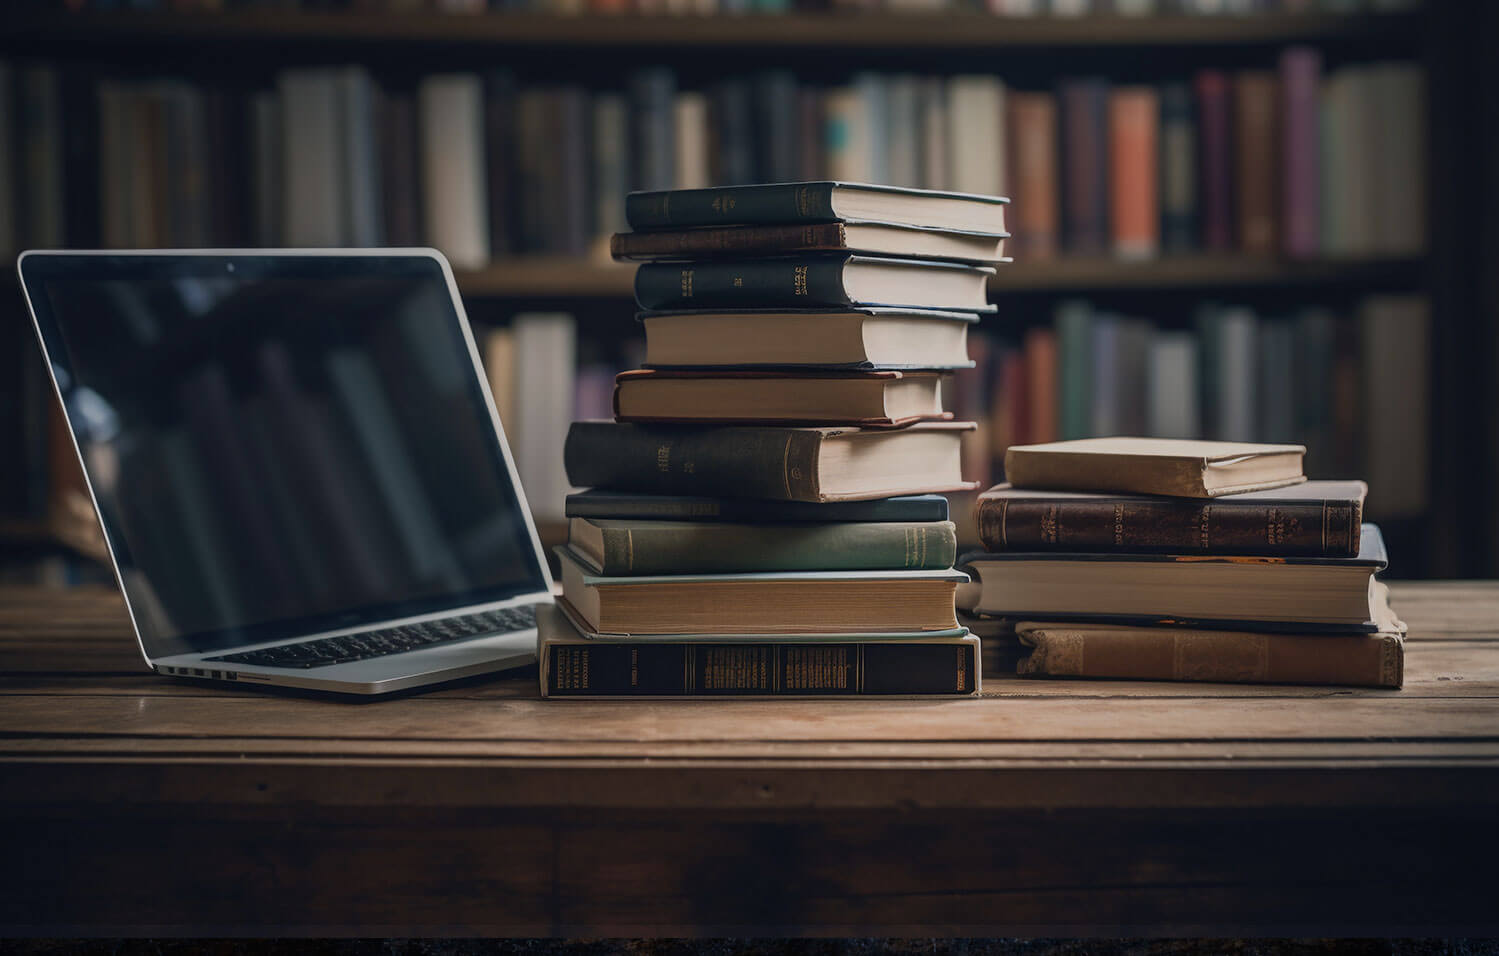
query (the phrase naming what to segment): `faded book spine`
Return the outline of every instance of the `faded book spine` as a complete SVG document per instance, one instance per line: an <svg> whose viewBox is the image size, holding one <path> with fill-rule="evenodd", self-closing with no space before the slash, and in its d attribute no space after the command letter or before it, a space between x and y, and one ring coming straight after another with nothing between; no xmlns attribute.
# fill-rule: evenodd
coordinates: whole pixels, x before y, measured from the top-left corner
<svg viewBox="0 0 1499 956"><path fill-rule="evenodd" d="M564 457L568 480L573 486L665 494L686 494L799 501L819 501L818 460L822 433L816 430L739 427L686 428L641 426L601 421L573 422L566 439Z"/></svg>
<svg viewBox="0 0 1499 956"><path fill-rule="evenodd" d="M1195 631L1154 628L1070 628L1066 626L1028 627L1019 627L1021 640L1035 649L1016 666L1020 675L1039 677L1082 677L1151 680L1337 685L1398 688L1403 684L1403 639L1397 635L1319 636L1260 633Z"/></svg>
<svg viewBox="0 0 1499 956"><path fill-rule="evenodd" d="M842 223L704 228L680 231L626 233L611 236L610 249L612 258L624 260L643 259L691 259L730 255L771 255L809 252L840 251L847 247L845 229Z"/></svg>
<svg viewBox="0 0 1499 956"><path fill-rule="evenodd" d="M734 224L776 224L830 221L836 219L832 207L833 182L758 186L751 189L730 187L689 190L672 190L631 193L626 200L626 217L632 229L639 230Z"/></svg>
<svg viewBox="0 0 1499 956"><path fill-rule="evenodd" d="M998 498L980 500L975 511L982 543L991 551L1200 553L1290 556L1357 557L1361 541L1362 502L1352 500L1296 503L1225 504L1209 500L1145 501L1137 499L1111 500L1017 500Z"/></svg>
<svg viewBox="0 0 1499 956"><path fill-rule="evenodd" d="M603 575L870 570L938 570L951 568L956 558L956 528L952 522L909 523L887 522L789 526L700 523L686 527L676 522L657 526L638 522L625 527L603 527Z"/></svg>
<svg viewBox="0 0 1499 956"><path fill-rule="evenodd" d="M649 311L661 310L717 308L802 309L853 304L844 287L843 274L847 257L819 257L802 259L771 259L755 261L662 263L646 263L637 269L634 286L636 300L641 309Z"/></svg>
<svg viewBox="0 0 1499 956"><path fill-rule="evenodd" d="M978 641L970 639L961 641L824 643L681 643L586 641L544 644L543 695L555 697L624 696L843 696L888 695L965 696L977 692L979 685Z"/></svg>

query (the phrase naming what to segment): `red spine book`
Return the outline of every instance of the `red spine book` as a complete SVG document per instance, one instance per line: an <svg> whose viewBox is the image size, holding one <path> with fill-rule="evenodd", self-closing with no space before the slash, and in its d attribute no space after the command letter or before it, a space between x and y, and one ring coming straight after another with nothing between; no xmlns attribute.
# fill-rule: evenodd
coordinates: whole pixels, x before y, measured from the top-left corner
<svg viewBox="0 0 1499 956"><path fill-rule="evenodd" d="M1014 172L1015 212L1017 219L1014 241L1017 255L1030 262L1055 258L1059 243L1059 213L1056 97L1049 92L1017 93L1009 95L1009 146L1012 152L1010 167Z"/></svg>
<svg viewBox="0 0 1499 956"><path fill-rule="evenodd" d="M1146 85L1112 90L1109 106L1110 197L1113 250L1118 257L1132 259L1153 258L1159 251L1158 156L1159 118L1159 98L1155 89Z"/></svg>
<svg viewBox="0 0 1499 956"><path fill-rule="evenodd" d="M1046 443L1058 440L1058 411L1057 342L1055 330L1048 328L1032 328L1025 334L1024 345L1028 399L1026 404L1029 417L1026 441L1030 443Z"/></svg>

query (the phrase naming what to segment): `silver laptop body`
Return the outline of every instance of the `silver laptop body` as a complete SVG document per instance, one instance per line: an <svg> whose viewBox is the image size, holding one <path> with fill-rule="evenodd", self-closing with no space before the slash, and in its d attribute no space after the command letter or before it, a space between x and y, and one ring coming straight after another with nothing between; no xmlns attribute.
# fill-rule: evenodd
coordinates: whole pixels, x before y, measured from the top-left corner
<svg viewBox="0 0 1499 956"><path fill-rule="evenodd" d="M537 649L533 607L552 602L552 581L450 267L435 250L29 251L17 260L24 293L77 450L140 649L159 674L377 695L532 663Z"/></svg>

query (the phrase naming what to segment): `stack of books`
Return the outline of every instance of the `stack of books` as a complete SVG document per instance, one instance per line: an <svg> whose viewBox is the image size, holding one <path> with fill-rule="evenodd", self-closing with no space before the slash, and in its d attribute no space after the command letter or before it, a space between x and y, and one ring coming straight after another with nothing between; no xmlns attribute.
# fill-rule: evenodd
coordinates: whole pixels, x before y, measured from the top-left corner
<svg viewBox="0 0 1499 956"><path fill-rule="evenodd" d="M974 426L943 411L941 383L952 370L969 366L966 331L987 305L986 282L1003 253L1003 199L827 182L630 194L626 206L632 232L613 237L615 256L640 260L635 291L647 337L646 368L617 376L612 421L577 421L568 432L564 458L570 484L592 490L568 498L569 544L559 550L563 596L555 610L542 615L539 659L543 696L971 695L980 687L979 643L956 619L956 532L940 492L963 490L959 445Z"/></svg>
<svg viewBox="0 0 1499 956"><path fill-rule="evenodd" d="M1367 488L1361 481L1305 481L1302 446L1127 438L1106 438L1012 447L1005 458L1008 481L979 496L975 515L987 553L966 556L959 564L977 579L959 590L959 604L966 613L1010 623L1025 655L1017 663L1021 675L1401 687L1405 625L1393 615L1386 586L1375 578L1388 559L1378 527L1361 521Z"/></svg>

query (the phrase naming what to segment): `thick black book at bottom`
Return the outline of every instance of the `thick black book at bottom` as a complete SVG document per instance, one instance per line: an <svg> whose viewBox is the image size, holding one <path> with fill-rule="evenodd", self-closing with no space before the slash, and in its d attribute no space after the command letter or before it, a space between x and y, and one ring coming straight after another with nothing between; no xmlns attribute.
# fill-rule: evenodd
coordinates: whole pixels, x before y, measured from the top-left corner
<svg viewBox="0 0 1499 956"><path fill-rule="evenodd" d="M969 636L930 641L794 642L623 641L613 640L542 641L541 664L543 697L876 696L969 696L979 691L979 641Z"/></svg>

